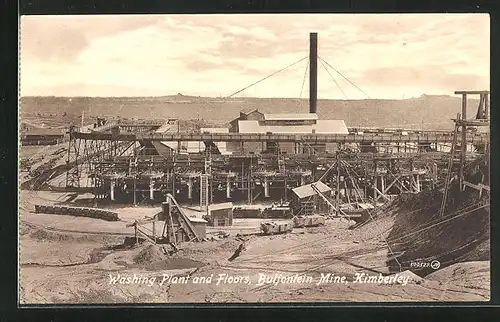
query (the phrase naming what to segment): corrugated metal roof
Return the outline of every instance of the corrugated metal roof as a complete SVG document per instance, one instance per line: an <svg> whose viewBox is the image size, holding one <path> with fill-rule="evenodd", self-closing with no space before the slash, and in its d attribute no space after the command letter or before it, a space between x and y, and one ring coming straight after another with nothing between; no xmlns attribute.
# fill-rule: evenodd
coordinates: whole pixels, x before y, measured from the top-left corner
<svg viewBox="0 0 500 322"><path fill-rule="evenodd" d="M208 133L229 133L229 129L227 128L200 128L200 132L203 133L207 132Z"/></svg>
<svg viewBox="0 0 500 322"><path fill-rule="evenodd" d="M23 133L20 133L24 136L62 136L67 130L68 129L56 128L32 128Z"/></svg>
<svg viewBox="0 0 500 322"><path fill-rule="evenodd" d="M317 114L315 113L282 113L278 114L264 114L264 120L269 121L277 121L296 120L317 120L318 118Z"/></svg>
<svg viewBox="0 0 500 322"><path fill-rule="evenodd" d="M316 133L330 134L349 134L349 132L344 120L318 120L315 125L314 128Z"/></svg>
<svg viewBox="0 0 500 322"><path fill-rule="evenodd" d="M196 153L205 151L206 147L204 143L202 142L190 141L185 142L181 142L181 152ZM227 150L227 142L214 142L217 147L219 151L222 155L227 155L232 153ZM178 143L175 141L161 141L161 144L177 152L178 147Z"/></svg>
<svg viewBox="0 0 500 322"><path fill-rule="evenodd" d="M181 151L185 151L189 153L197 153L205 151L206 147L204 143L205 142L188 141L186 142L181 142ZM201 128L200 131L202 133L206 132L211 133L229 133L229 128ZM221 154L232 154L227 151L227 142L214 142ZM161 141L161 144L168 147L173 150L177 151L178 145L177 141Z"/></svg>
<svg viewBox="0 0 500 322"><path fill-rule="evenodd" d="M167 122L164 123L164 124L159 127L156 131L156 133L177 132L178 130L178 125L176 124L170 124Z"/></svg>
<svg viewBox="0 0 500 322"><path fill-rule="evenodd" d="M206 133L204 132L211 133L229 133L229 129L227 128L201 128L200 131L202 133ZM230 154L227 150L227 142L214 142L214 143L218 149L221 154ZM203 150L207 149L206 148L205 143L201 142Z"/></svg>
<svg viewBox="0 0 500 322"><path fill-rule="evenodd" d="M215 142L216 145L219 151L222 155L227 155L232 154L231 152L227 150L227 142Z"/></svg>
<svg viewBox="0 0 500 322"><path fill-rule="evenodd" d="M157 133L164 133L173 131L173 124L168 124L170 123L166 122L155 131ZM173 150L177 151L178 145L178 143L176 142L161 141L160 143L165 146ZM162 154L161 153L163 149L159 148L154 142L152 142L155 147L160 154ZM175 126L175 130L177 133L177 126Z"/></svg>
<svg viewBox="0 0 500 322"><path fill-rule="evenodd" d="M240 113L242 113L246 115L251 114L253 112L258 112L262 114L258 109L254 108L245 108L240 111Z"/></svg>
<svg viewBox="0 0 500 322"><path fill-rule="evenodd" d="M292 189L292 191L301 199L312 196L317 194L312 187L312 184L308 184ZM313 183L318 190L323 193L331 191L331 188L326 185L322 182L318 181Z"/></svg>
<svg viewBox="0 0 500 322"><path fill-rule="evenodd" d="M239 121L239 133L265 133L269 132L274 133L312 133L313 125L262 125L257 121Z"/></svg>
<svg viewBox="0 0 500 322"><path fill-rule="evenodd" d="M214 210L229 209L229 208L232 209L233 207L233 203L231 202L227 202L225 203L213 204L208 206L209 211L210 210Z"/></svg>
<svg viewBox="0 0 500 322"><path fill-rule="evenodd" d="M202 142L190 141L186 141L188 142L182 142L182 146L185 146L188 153L197 153L201 152L205 150L205 144Z"/></svg>
<svg viewBox="0 0 500 322"><path fill-rule="evenodd" d="M238 121L239 133L265 133L269 132L274 133L314 133L313 132L320 134L348 134L348 130L343 120L318 120L316 124L300 125L261 125L259 121L251 120Z"/></svg>
<svg viewBox="0 0 500 322"><path fill-rule="evenodd" d="M164 145L173 150L177 151L178 145L179 144L175 141L161 141L160 143Z"/></svg>
<svg viewBox="0 0 500 322"><path fill-rule="evenodd" d="M188 217L190 222L205 223L207 223L207 221L201 218L193 217Z"/></svg>
<svg viewBox="0 0 500 322"><path fill-rule="evenodd" d="M190 141L186 141L188 142L181 142L181 149L180 147L181 152L184 151L190 153L198 153L205 150L205 144L202 142ZM161 141L162 144L176 151L177 151L178 147L178 143L175 141Z"/></svg>
<svg viewBox="0 0 500 322"><path fill-rule="evenodd" d="M151 143L155 148L160 155L166 155L171 153L170 149L171 150L175 150L176 148L176 146L174 147L170 146L168 144L164 144L169 142L163 142L151 141ZM175 145L177 145L176 141L175 144Z"/></svg>

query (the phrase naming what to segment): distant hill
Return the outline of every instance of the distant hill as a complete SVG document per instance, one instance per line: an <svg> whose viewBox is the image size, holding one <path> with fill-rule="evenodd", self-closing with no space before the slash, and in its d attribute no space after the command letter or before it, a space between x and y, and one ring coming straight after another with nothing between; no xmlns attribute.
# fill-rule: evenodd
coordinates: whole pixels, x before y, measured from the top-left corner
<svg viewBox="0 0 500 322"><path fill-rule="evenodd" d="M65 113L69 116L79 116L84 110L86 116L116 116L132 118L162 118L201 119L221 124L226 123L237 117L241 109L256 108L265 113L303 113L309 111L307 99L277 98L214 98L190 96L180 94L176 95L157 97L132 97L112 98L90 97L21 97L20 113L61 116ZM450 119L455 117L461 110L461 98L441 95L424 95L418 98L398 100L373 99L359 100L318 100L318 114L321 119L344 119L348 126L404 127L428 129L449 129L453 126ZM479 100L469 100L469 116L475 115Z"/></svg>

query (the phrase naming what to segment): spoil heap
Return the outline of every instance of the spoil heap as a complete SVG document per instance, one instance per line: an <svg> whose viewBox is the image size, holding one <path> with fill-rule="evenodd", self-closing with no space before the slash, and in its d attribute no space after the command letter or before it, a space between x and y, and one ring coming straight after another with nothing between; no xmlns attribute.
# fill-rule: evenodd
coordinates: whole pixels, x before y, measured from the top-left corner
<svg viewBox="0 0 500 322"><path fill-rule="evenodd" d="M177 270L197 268L205 265L205 263L188 258L179 256L168 256L161 245L156 245L148 244L146 245L140 246L136 249L136 253L133 259L134 264L133 267L137 267L152 271L171 270Z"/></svg>
<svg viewBox="0 0 500 322"><path fill-rule="evenodd" d="M358 227L362 231L379 227L378 223L390 221L390 227L384 226L385 234L386 239L393 253L389 252L387 264L392 272L409 269L421 276L434 272L435 268L425 267L425 263L430 263L435 260L439 261L441 268L462 262L477 261L488 261L490 244L489 227L490 217L489 202L490 198L489 194L484 192L480 196L479 191L471 188L461 191L458 184L453 184L448 193L446 210L443 216L438 215L443 195L441 190L426 191L415 195L403 195L384 207L372 213L372 218ZM468 167L467 172L467 178L480 177L481 167Z"/></svg>

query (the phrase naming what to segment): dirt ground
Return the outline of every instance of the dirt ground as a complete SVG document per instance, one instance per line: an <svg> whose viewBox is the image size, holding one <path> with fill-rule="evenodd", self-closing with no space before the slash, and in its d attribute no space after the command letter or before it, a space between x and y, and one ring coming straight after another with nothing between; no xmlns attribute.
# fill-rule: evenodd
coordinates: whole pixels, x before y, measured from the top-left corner
<svg viewBox="0 0 500 322"><path fill-rule="evenodd" d="M232 227L206 229L208 236L222 230L231 234L228 238L198 243L184 243L177 254L167 255L162 247L145 243L137 246L124 246L124 240L134 234L125 224L158 213L159 207L119 207L112 210L119 212L121 221L111 222L96 219L57 215L33 214L34 204L55 204L83 198L70 193L22 190L19 197L19 281L20 304L88 303L207 303L244 302L306 302L477 301L488 301L490 296L490 280L489 261L473 258L417 276L409 271L416 271L410 261L424 258L423 253L431 247L422 241L423 237L439 237L443 226L416 235L404 244L397 239L409 221L395 223L395 217L382 216L375 222L356 229L348 229L354 223L340 220L328 220L324 227L295 229L291 234L270 236L237 236L257 232L261 219L235 219ZM147 118L167 117L192 118L192 110L201 104L210 108L183 128L198 127L210 120L217 124L227 122L237 116L240 107L277 106L261 112L296 112L297 103L284 100L254 100L218 102L192 102L187 110L184 104L128 100L124 102L114 99L75 99L67 111L60 110L61 103L59 98L24 98L22 103L23 121L32 126L56 126L79 122L78 116L92 103L94 115L104 116L118 106L121 116L136 117L139 110ZM331 101L337 108L318 109L322 119L329 119L332 110L350 126L383 126L396 124L417 123L427 129L450 128L449 118L456 113L457 99L426 96L415 100L407 100L407 108L393 108L397 101L356 102L363 106L353 106ZM32 180L31 175L48 163L54 167L65 164L67 143L46 147L23 147L20 151L20 161L24 161L26 169L20 173L20 182ZM440 111L445 115L438 126L419 120L427 115L421 109L445 105ZM401 282L379 283L359 282L355 277L365 274L375 279L387 276ZM477 237L472 235L466 240L457 235L453 250L462 251L461 244L475 245ZM63 187L64 176L47 178L51 187ZM394 120L373 117L373 103L377 106L377 115L390 115ZM233 261L229 260L242 243L245 249ZM395 265L394 254L405 259L401 267ZM419 229L421 223L416 219L408 229ZM392 238L393 249L388 250L386 238ZM267 276L269 283L259 283ZM449 230L458 230L456 226L450 226ZM136 108L145 104L148 108Z"/></svg>
<svg viewBox="0 0 500 322"><path fill-rule="evenodd" d="M398 269L389 266L391 255L383 238L389 236L393 222L390 215L379 219L374 227L369 225L356 229L348 229L354 223L339 219L327 220L326 226L296 229L290 234L269 236L241 235L258 231L259 220L235 219L234 226L225 228L231 236L219 240L182 244L180 251L170 256L163 247L145 242L139 245L124 246L125 237L133 235L133 230L125 225L136 219L153 215L160 210L154 207L116 208L122 221L111 222L95 219L56 215L34 214L32 208L34 203L53 203L69 198L68 193L21 191L20 218L20 303L25 304L58 303L195 303L260 302L314 302L351 301L359 302L412 301L489 301L490 288L489 261L479 261L460 263L443 268L421 277L409 272L412 268L405 266ZM375 279L393 275L395 282L361 282L355 278L363 273ZM241 254L233 260L229 260L241 243L245 245ZM207 228L208 236L223 229Z"/></svg>

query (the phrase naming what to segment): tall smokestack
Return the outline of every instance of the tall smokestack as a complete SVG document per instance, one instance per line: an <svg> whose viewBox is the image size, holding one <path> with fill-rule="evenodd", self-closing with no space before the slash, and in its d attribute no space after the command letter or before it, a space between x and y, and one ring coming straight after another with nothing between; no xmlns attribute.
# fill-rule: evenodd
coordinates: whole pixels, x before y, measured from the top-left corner
<svg viewBox="0 0 500 322"><path fill-rule="evenodd" d="M317 33L310 33L310 53L309 60L310 64L309 68L310 72L310 113L316 113L317 107Z"/></svg>

